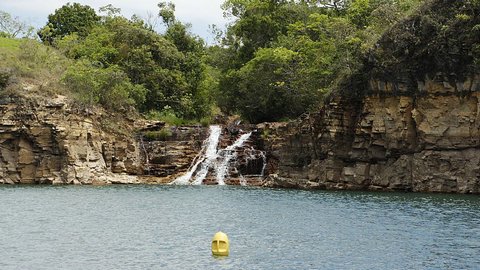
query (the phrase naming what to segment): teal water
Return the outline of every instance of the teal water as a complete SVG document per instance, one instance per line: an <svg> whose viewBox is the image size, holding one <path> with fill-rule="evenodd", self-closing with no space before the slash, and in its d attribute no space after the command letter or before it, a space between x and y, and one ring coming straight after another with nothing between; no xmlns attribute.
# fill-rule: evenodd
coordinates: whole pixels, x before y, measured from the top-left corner
<svg viewBox="0 0 480 270"><path fill-rule="evenodd" d="M0 221L0 269L480 269L480 196L351 192L317 192L233 187L173 186L47 187L20 186L16 187L0 187L0 202L2 207ZM217 230L227 232L231 242L231 255L220 260L211 256L209 243Z"/></svg>

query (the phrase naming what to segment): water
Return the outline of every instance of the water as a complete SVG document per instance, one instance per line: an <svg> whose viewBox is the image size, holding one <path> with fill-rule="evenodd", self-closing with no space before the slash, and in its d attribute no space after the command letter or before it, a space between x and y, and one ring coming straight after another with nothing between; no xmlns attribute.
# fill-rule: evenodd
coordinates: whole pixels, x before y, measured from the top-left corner
<svg viewBox="0 0 480 270"><path fill-rule="evenodd" d="M202 151L198 155L193 162L193 164L185 174L181 176L174 180L173 184L182 185L187 185L191 180L194 173L197 173L194 182L195 185L201 185L207 174L210 167L217 157L217 148L221 134L221 130L220 126L212 125L214 126L210 126L210 132L209 137L205 140ZM200 165L200 170L198 173L197 169Z"/></svg>
<svg viewBox="0 0 480 270"><path fill-rule="evenodd" d="M18 186L14 187L0 187L0 200L2 207L0 222L0 269L478 269L480 262L480 196L350 192L315 192L220 186L158 186L54 187ZM218 260L210 255L210 240L218 229L227 232L231 242L231 255Z"/></svg>
<svg viewBox="0 0 480 270"><path fill-rule="evenodd" d="M225 177L228 177L229 165L231 160L236 158L237 154L235 150L238 148L242 147L245 142L249 139L252 133L250 132L251 133L244 134L239 137L233 144L222 150L221 149L221 153L223 158L216 166L216 178L218 182L219 185L225 185Z"/></svg>
<svg viewBox="0 0 480 270"><path fill-rule="evenodd" d="M235 161L237 154L236 149L242 147L252 134L252 132L241 135L235 142L223 149L218 149L217 150L221 134L221 126L214 125L210 127L209 137L204 141L202 149L195 159L193 160L192 164L187 172L173 181L172 184L177 185L202 185L205 179L213 168L215 172L215 178L219 186L220 185L225 185L225 178L229 176L230 164L232 160Z"/></svg>

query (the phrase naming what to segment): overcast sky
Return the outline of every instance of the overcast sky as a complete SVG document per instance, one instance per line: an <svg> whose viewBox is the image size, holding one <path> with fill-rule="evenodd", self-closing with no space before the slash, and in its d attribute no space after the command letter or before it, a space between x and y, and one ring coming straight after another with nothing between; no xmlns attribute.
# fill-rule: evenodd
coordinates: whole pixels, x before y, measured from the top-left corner
<svg viewBox="0 0 480 270"><path fill-rule="evenodd" d="M140 15L144 19L148 14L157 15L158 11L157 5L161 0L80 0L65 1L55 0L0 0L0 10L10 13L13 16L17 16L22 20L37 28L39 28L46 24L48 15L68 2L76 2L90 6L98 12L98 8L105 5L110 4L121 9L124 16L129 18L134 14ZM176 5L176 18L185 23L191 23L192 27L191 31L207 40L207 42L212 42L213 38L209 32L208 26L212 24L223 27L227 21L223 18L223 13L220 7L224 0L169 0Z"/></svg>

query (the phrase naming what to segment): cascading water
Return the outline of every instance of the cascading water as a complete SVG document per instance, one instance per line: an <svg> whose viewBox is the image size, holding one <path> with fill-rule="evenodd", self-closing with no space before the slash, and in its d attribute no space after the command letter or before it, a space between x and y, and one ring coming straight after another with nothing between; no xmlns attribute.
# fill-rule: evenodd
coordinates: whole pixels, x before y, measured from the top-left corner
<svg viewBox="0 0 480 270"><path fill-rule="evenodd" d="M214 165L217 157L217 149L219 140L221 133L221 128L218 126L211 126L210 131L212 140L207 144L206 151L204 157L200 170L196 175L195 179L192 184L195 185L201 185L206 177L211 166Z"/></svg>
<svg viewBox="0 0 480 270"><path fill-rule="evenodd" d="M146 171L147 171L146 175L150 175L150 162L148 152L147 152L143 138L143 136L140 136L140 143L144 152L145 156L145 163Z"/></svg>
<svg viewBox="0 0 480 270"><path fill-rule="evenodd" d="M208 170L212 163L217 157L217 148L221 132L221 128L218 126L210 126L210 133L209 137L205 141L202 150L195 160L193 166L191 166L187 172L173 181L172 184L181 185L188 185L192 177L197 170L197 169L201 164L201 169L196 175L194 183L197 184L201 184L206 176Z"/></svg>
<svg viewBox="0 0 480 270"><path fill-rule="evenodd" d="M228 176L228 172L229 164L232 159L236 157L236 152L235 150L243 145L250 137L252 133L250 132L251 133L244 134L239 138L231 145L226 148L227 149L222 150L220 154L223 158L216 168L216 178L219 186L220 185L225 185L225 176Z"/></svg>
<svg viewBox="0 0 480 270"><path fill-rule="evenodd" d="M219 186L220 185L225 185L225 177L228 177L229 165L232 160L236 158L237 154L236 150L244 145L244 144L250 137L252 133L242 134L232 145L220 150L217 149L221 133L221 128L218 126L210 126L210 134L203 144L202 150L194 160L188 172L174 180L171 184L180 185L201 185L211 170L214 169L215 173L215 178Z"/></svg>
<svg viewBox="0 0 480 270"><path fill-rule="evenodd" d="M265 170L267 165L267 158L265 154L265 152L261 151L261 153L260 151L263 163L261 173L260 177L261 176L262 178L265 174Z"/></svg>

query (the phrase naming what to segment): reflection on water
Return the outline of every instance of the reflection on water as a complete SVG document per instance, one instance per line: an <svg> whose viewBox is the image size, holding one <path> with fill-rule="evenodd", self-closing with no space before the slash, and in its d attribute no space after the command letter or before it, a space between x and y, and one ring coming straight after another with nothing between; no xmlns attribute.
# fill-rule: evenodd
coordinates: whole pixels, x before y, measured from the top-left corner
<svg viewBox="0 0 480 270"><path fill-rule="evenodd" d="M20 186L16 187L0 187L0 201L3 207L0 222L0 269L263 269L476 269L480 263L480 197L459 195L347 192L321 192L210 186L123 186L101 187L50 187ZM212 235L219 230L226 232L230 239L230 256L226 258L211 257L210 243Z"/></svg>

